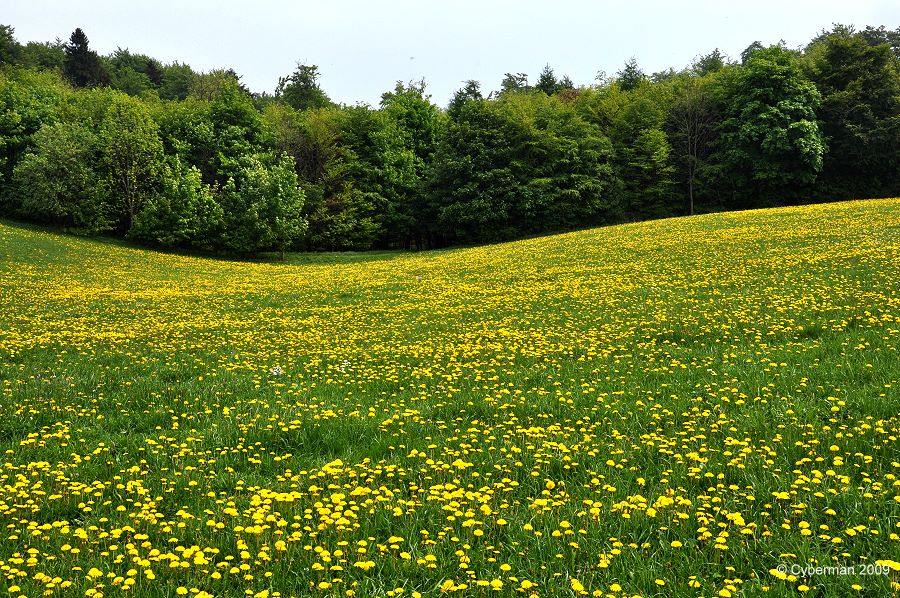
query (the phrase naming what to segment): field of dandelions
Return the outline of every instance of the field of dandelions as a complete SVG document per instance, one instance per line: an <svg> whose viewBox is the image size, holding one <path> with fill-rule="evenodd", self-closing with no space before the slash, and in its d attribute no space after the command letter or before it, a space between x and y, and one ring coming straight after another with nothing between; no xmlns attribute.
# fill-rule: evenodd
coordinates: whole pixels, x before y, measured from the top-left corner
<svg viewBox="0 0 900 598"><path fill-rule="evenodd" d="M109 597L494 596L886 596L900 587L900 200L881 200L694 217L612 227L499 245L437 252L290 256L287 263L253 263L163 254L0 222L0 597Z"/></svg>

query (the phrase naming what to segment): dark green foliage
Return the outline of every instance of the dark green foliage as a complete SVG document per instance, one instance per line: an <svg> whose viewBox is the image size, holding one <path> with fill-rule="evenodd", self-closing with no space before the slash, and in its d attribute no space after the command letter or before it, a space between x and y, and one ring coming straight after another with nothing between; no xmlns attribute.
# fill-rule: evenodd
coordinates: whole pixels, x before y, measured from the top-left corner
<svg viewBox="0 0 900 598"><path fill-rule="evenodd" d="M548 95L553 95L559 92L562 88L561 82L556 79L553 69L547 64L542 71L534 88Z"/></svg>
<svg viewBox="0 0 900 598"><path fill-rule="evenodd" d="M288 108L267 111L268 118L275 121L279 146L296 158L300 178L307 197L304 211L310 223L305 246L310 249L367 249L400 235L404 223L397 204L412 190L414 154L404 148L402 136L396 124L384 114L365 107L343 108L333 107L300 112L285 112Z"/></svg>
<svg viewBox="0 0 900 598"><path fill-rule="evenodd" d="M110 78L110 86L131 95L139 95L147 91L157 88L161 82L161 73L151 58L145 55L133 54L127 49L118 48L111 56L105 58L103 62ZM156 82L151 79L151 73Z"/></svg>
<svg viewBox="0 0 900 598"><path fill-rule="evenodd" d="M527 91L529 90L527 73L519 73L515 74L511 73L506 73L502 82L501 83L501 93L510 93L520 91Z"/></svg>
<svg viewBox="0 0 900 598"><path fill-rule="evenodd" d="M440 231L448 241L479 242L506 239L515 235L514 221L519 201L520 183L513 169L516 156L515 147L523 133L498 103L482 100L467 102L460 110L457 118L450 122L434 162L431 186Z"/></svg>
<svg viewBox="0 0 900 598"><path fill-rule="evenodd" d="M14 28L8 25L0 25L0 68L6 65L14 65L19 64L22 60L23 51L21 46L14 37Z"/></svg>
<svg viewBox="0 0 900 598"><path fill-rule="evenodd" d="M422 200L421 179L433 152L440 124L440 113L425 95L423 84L399 85L384 95L381 110L376 111L364 106L297 111L283 104L269 105L265 111L266 122L275 139L275 148L296 158L299 176L307 196L304 212L310 221L305 247L312 249L365 249L380 245L409 245L414 243L418 225L417 208Z"/></svg>
<svg viewBox="0 0 900 598"><path fill-rule="evenodd" d="M319 74L317 65L308 65L298 64L294 72L290 75L280 79L276 91L276 97L281 97L290 106L297 110L303 110L313 108L322 108L331 104L329 99L318 83Z"/></svg>
<svg viewBox="0 0 900 598"><path fill-rule="evenodd" d="M109 84L109 76L96 52L89 48L89 41L86 35L79 27L70 36L69 42L64 46L65 57L63 65L63 72L68 81L75 87L90 87Z"/></svg>
<svg viewBox="0 0 900 598"><path fill-rule="evenodd" d="M147 76L151 83L155 88L159 88L163 82L163 75L160 64L154 59L146 57L146 63L143 71Z"/></svg>
<svg viewBox="0 0 900 598"><path fill-rule="evenodd" d="M463 105L470 101L479 100L483 99L480 89L480 83L474 80L470 80L466 82L464 87L456 91L447 108L447 115L454 119Z"/></svg>
<svg viewBox="0 0 900 598"><path fill-rule="evenodd" d="M640 68L635 57L628 60L620 71L616 75L616 79L621 89L625 91L629 91L636 88L648 78Z"/></svg>
<svg viewBox="0 0 900 598"><path fill-rule="evenodd" d="M546 64L532 87L524 73L506 73L499 92L483 95L477 81L467 81L443 111L433 104L423 82L400 83L383 95L379 107L334 105L320 87L318 67L302 64L280 81L275 93L251 94L232 68L198 73L182 62L163 64L151 57L124 49L99 58L79 28L68 42L18 44L11 26L0 26L0 213L85 231L109 231L154 246L224 250L247 254L292 248L319 250L432 247L449 243L485 242L593 225L721 209L778 205L808 200L900 195L900 30L838 26L817 36L801 53L753 42L734 63L716 49L682 70L668 69L646 76L632 57L612 79L601 72L594 85L579 87Z"/></svg>
<svg viewBox="0 0 900 598"><path fill-rule="evenodd" d="M692 65L691 72L697 76L702 77L722 70L728 63L727 57L717 48L712 52L696 59Z"/></svg>
<svg viewBox="0 0 900 598"><path fill-rule="evenodd" d="M900 168L900 62L888 43L887 32L883 31L877 36L837 27L832 33L821 37L808 51L811 61L810 73L823 99L818 113L829 147L819 185L823 193L832 198L845 197L849 194L871 197L900 195L900 182L897 175ZM882 38L884 43L872 44Z"/></svg>
<svg viewBox="0 0 900 598"><path fill-rule="evenodd" d="M725 182L733 195L727 205L734 207L764 206L779 202L795 201L805 194L821 169L826 146L817 121L815 111L822 98L813 84L804 76L794 53L776 45L750 53L744 66L723 82L721 135L719 139L718 160L728 174Z"/></svg>
<svg viewBox="0 0 900 598"><path fill-rule="evenodd" d="M672 102L670 88L662 85L640 85L629 90L622 89L621 82L580 98L579 103L586 118L600 127L611 139L614 151L614 163L617 176L622 183L622 198L617 217L632 220L670 216L680 212L675 196L674 165L671 145L665 125Z"/></svg>
<svg viewBox="0 0 900 598"><path fill-rule="evenodd" d="M213 152L208 169L204 174L205 180L218 182L223 185L230 178L234 178L255 154L264 153L271 142L267 137L262 118L249 96L243 92L234 80L225 79L215 95L215 99L209 105L209 119L213 128Z"/></svg>
<svg viewBox="0 0 900 598"><path fill-rule="evenodd" d="M428 243L429 231L434 222L434 215L429 207L428 196L425 182L442 132L445 126L444 117L425 92L425 82L405 84L398 82L394 90L382 95L381 108L387 120L383 129L381 150L378 162L386 196L391 209L385 224L387 236L393 243L407 248L413 245L420 247ZM480 97L477 83L469 81L465 92L470 100Z"/></svg>
<svg viewBox="0 0 900 598"><path fill-rule="evenodd" d="M521 154L520 175L526 182L522 194L523 204L520 209L524 220L519 227L527 233L538 233L584 227L614 220L620 199L619 184L614 172L612 144L599 128L583 119L574 106L539 95L512 97L507 100L509 112L524 121L526 134Z"/></svg>
<svg viewBox="0 0 900 598"><path fill-rule="evenodd" d="M900 27L894 30L888 30L883 25L878 27L867 26L861 33L862 37L872 46L883 45L889 46L896 57L900 60Z"/></svg>
<svg viewBox="0 0 900 598"><path fill-rule="evenodd" d="M166 154L177 157L184 162L199 169L205 182L212 183L217 182L216 160L217 156L216 129L213 123L210 103L188 98L183 101L162 102L157 108L153 118L159 127L159 132Z"/></svg>
<svg viewBox="0 0 900 598"><path fill-rule="evenodd" d="M98 162L97 138L89 129L77 123L56 123L43 126L33 137L33 147L17 164L14 171L15 192L21 203L18 213L27 218L88 232L100 232L110 228L105 194L95 167Z"/></svg>
<svg viewBox="0 0 900 598"><path fill-rule="evenodd" d="M756 53L766 48L760 41L753 41L741 54L741 64L746 65L751 57Z"/></svg>
<svg viewBox="0 0 900 598"><path fill-rule="evenodd" d="M53 42L29 42L22 48L22 65L26 67L41 70L62 70L65 59L64 45L63 41L58 38Z"/></svg>
<svg viewBox="0 0 900 598"><path fill-rule="evenodd" d="M668 128L672 139L675 161L681 165L681 179L687 188L688 214L693 214L695 209L695 198L698 192L703 174L710 169L709 159L716 133L716 126L718 122L717 106L709 82L701 78L687 77L677 83L675 99L668 118Z"/></svg>
<svg viewBox="0 0 900 598"><path fill-rule="evenodd" d="M190 86L195 74L189 65L176 62L171 64L165 65L161 68L159 90L158 90L160 98L170 100L183 100L187 98L189 94Z"/></svg>
<svg viewBox="0 0 900 598"><path fill-rule="evenodd" d="M323 203L317 211L317 225L322 229L321 248L363 250L371 248L385 232L385 219L392 217L389 199L385 196L393 191L386 188L384 157L389 143L400 141L386 130L386 122L383 116L363 106L331 112L331 124L338 146L333 148L332 159L326 163L322 178Z"/></svg>
<svg viewBox="0 0 900 598"><path fill-rule="evenodd" d="M440 231L448 242L481 242L512 238L516 236L589 225L610 219L618 199L618 186L611 164L612 147L599 129L581 118L573 107L542 94L513 94L498 102L470 101L462 106L457 117L451 121L434 162L431 188Z"/></svg>
<svg viewBox="0 0 900 598"><path fill-rule="evenodd" d="M425 82L405 84L398 82L393 91L382 94L381 106L383 110L398 126L401 133L404 137L404 143L415 153L416 157L424 162L429 160L434 151L440 125L439 110L430 100L430 96L425 94Z"/></svg>

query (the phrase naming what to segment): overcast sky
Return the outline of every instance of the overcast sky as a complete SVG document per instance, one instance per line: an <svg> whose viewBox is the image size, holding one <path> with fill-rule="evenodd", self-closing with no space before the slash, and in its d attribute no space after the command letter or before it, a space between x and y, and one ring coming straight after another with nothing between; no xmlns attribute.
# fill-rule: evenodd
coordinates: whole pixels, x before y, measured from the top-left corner
<svg viewBox="0 0 900 598"><path fill-rule="evenodd" d="M0 0L0 22L14 26L19 42L67 39L75 26L84 29L94 49L103 55L121 47L166 61L184 61L199 71L232 66L253 91L273 91L279 77L291 72L298 61L319 66L322 87L334 101L353 104L359 101L377 105L381 95L398 81L425 79L434 101L443 106L466 79L479 79L485 92L498 88L505 72L525 72L533 82L548 62L559 76L568 74L576 84L590 84L600 70L613 74L633 55L647 73L689 64L695 56L718 48L734 58L755 39L769 45L782 39L791 47L799 47L832 23L900 27L900 3L896 0L760 0L735 3L718 0L613 0L605 1L459 0L435 2L424 0L295 0L291 1L247 0Z"/></svg>

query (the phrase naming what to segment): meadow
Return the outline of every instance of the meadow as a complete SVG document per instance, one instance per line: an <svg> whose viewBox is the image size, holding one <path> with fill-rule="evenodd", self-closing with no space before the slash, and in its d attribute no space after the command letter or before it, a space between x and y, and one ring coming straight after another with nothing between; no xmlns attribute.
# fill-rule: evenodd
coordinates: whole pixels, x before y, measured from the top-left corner
<svg viewBox="0 0 900 598"><path fill-rule="evenodd" d="M272 597L329 596L886 596L900 586L900 199L841 203L653 221L488 246L424 253L290 255L286 263L256 263L174 255L0 222L0 596ZM847 569L811 574L814 565Z"/></svg>

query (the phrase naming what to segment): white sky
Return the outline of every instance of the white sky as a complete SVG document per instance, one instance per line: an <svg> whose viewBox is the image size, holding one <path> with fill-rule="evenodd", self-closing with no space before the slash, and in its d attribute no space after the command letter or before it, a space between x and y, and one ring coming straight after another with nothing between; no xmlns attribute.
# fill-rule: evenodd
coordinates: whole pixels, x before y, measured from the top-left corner
<svg viewBox="0 0 900 598"><path fill-rule="evenodd" d="M466 79L480 80L484 93L498 88L505 72L527 72L532 83L547 62L559 77L567 73L576 84L591 84L598 70L613 74L633 55L647 73L682 66L717 47L734 58L755 39L768 44L784 39L789 47L799 47L832 23L900 27L900 3L896 0L761 0L731 3L727 0L610 0L604 1L462 0L435 2L424 0L290 0L217 0L0 0L0 23L12 25L20 42L67 39L76 26L84 29L96 51L104 55L122 47L166 61L182 60L198 70L233 67L252 91L273 91L279 77L291 73L297 61L319 65L322 87L334 101L352 104L360 101L374 104L398 81L425 79L434 101L443 106Z"/></svg>

